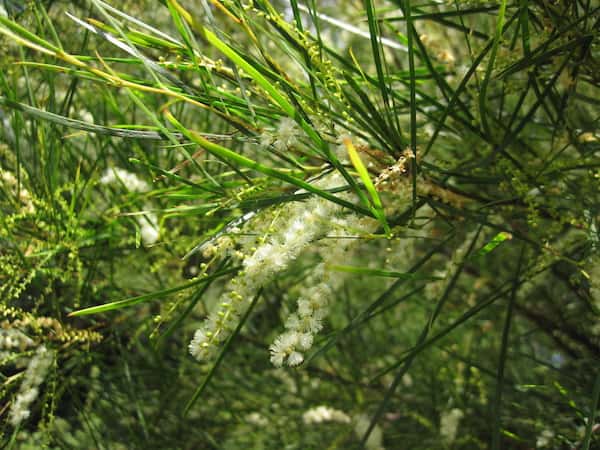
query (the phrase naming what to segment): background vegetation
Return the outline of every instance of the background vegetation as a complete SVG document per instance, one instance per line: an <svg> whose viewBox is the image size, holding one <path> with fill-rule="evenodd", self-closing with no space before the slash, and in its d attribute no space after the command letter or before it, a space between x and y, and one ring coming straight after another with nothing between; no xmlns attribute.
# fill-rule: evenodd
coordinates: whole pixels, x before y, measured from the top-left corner
<svg viewBox="0 0 600 450"><path fill-rule="evenodd" d="M592 0L391 1L145 0L118 2L49 0L23 3L5 0L0 12L0 440L6 448L113 449L293 449L600 448L598 413L600 390L599 138L600 6Z"/></svg>

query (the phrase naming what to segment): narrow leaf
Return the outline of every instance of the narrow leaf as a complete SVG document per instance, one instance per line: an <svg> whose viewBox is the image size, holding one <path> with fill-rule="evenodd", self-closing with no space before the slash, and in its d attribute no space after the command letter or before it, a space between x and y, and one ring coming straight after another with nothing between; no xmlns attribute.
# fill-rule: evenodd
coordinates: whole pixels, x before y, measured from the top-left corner
<svg viewBox="0 0 600 450"><path fill-rule="evenodd" d="M416 273L411 273L390 271L379 269L372 269L364 267L341 265L329 266L332 270L370 276L377 276L394 278L420 280L438 280L443 278L432 276Z"/></svg>
<svg viewBox="0 0 600 450"><path fill-rule="evenodd" d="M239 267L228 269L178 286L146 294L108 303L101 305L86 308L70 313L68 317L80 316L100 313L136 305L136 304L163 297L182 290L211 281L226 274L235 272Z"/></svg>
<svg viewBox="0 0 600 450"><path fill-rule="evenodd" d="M358 173L365 187L371 198L378 219L382 224L386 233L389 235L390 233L389 225L387 223L383 209L382 203L376 189L371 180L369 174L353 144L349 138L345 138L343 142L347 149L351 161Z"/></svg>

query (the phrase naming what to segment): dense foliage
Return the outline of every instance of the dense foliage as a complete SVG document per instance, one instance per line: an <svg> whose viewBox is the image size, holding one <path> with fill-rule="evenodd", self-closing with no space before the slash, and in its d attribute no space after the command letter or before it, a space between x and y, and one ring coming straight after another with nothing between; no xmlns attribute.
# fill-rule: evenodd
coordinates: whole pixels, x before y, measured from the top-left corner
<svg viewBox="0 0 600 450"><path fill-rule="evenodd" d="M600 448L600 233L600 94L600 6L592 0L441 1L437 0L291 1L261 0L143 0L106 3L102 0L5 2L0 10L0 440L6 448L99 449L359 449L583 449Z"/></svg>

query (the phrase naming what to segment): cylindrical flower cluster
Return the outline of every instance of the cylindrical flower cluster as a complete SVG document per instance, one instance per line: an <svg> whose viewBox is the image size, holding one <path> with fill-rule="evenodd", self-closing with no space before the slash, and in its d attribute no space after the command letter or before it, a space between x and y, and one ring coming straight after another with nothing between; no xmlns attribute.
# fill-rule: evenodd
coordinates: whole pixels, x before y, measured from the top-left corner
<svg viewBox="0 0 600 450"><path fill-rule="evenodd" d="M334 293L344 280L343 273L329 273L328 266L337 264L341 261L347 260L352 249L359 241L356 237L356 233L362 234L372 232L377 228L377 221L351 214L342 218L333 218L330 225L332 227L327 239L320 240L319 252L323 261L314 269L310 278L306 280L306 289L302 292L297 301L297 311L289 316L285 323L286 331L277 337L270 347L271 361L275 366L280 367L285 364L295 367L304 361L304 353L312 347L315 335L321 330L323 321L328 315L330 301Z"/></svg>
<svg viewBox="0 0 600 450"><path fill-rule="evenodd" d="M329 229L331 220L343 209L338 205L319 197L314 197L305 202L297 202L286 206L280 215L282 219L277 225L279 229L263 241L250 255L243 259L243 269L237 277L232 280L228 291L222 296L215 311L210 314L200 329L196 331L189 347L190 353L199 361L210 359L218 349L218 345L227 339L250 304L259 289L288 267L310 243L324 236ZM341 186L344 181L339 174L333 173L314 183L320 188L329 189Z"/></svg>
<svg viewBox="0 0 600 450"><path fill-rule="evenodd" d="M149 191L150 187L146 182L138 178L136 174L129 172L125 169L113 167L106 170L100 181L101 184L110 184L121 183L128 191L142 193ZM140 236L143 243L147 245L152 245L159 239L159 229L158 218L156 214L148 211L136 218L140 229ZM150 209L147 204L145 209Z"/></svg>
<svg viewBox="0 0 600 450"><path fill-rule="evenodd" d="M8 361L18 367L24 367L27 361L27 358L22 358L18 355L25 351L34 344L33 340L21 331L15 328L9 328L5 329L0 329L0 366Z"/></svg>
<svg viewBox="0 0 600 450"><path fill-rule="evenodd" d="M46 348L44 345L40 345L37 349L30 361L25 372L25 375L19 391L11 406L10 413L10 421L12 425L16 427L20 425L22 421L28 418L30 414L30 407L39 394L39 387L43 382L50 367L54 359L54 353Z"/></svg>

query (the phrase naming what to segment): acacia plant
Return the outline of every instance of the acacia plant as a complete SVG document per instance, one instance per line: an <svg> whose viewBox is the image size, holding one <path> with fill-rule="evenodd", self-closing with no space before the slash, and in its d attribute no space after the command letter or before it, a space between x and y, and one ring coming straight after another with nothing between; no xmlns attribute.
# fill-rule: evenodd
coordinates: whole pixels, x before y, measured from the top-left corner
<svg viewBox="0 0 600 450"><path fill-rule="evenodd" d="M8 448L423 449L593 448L599 444L600 274L599 240L600 114L600 5L589 0L501 0L497 1L381 0L306 1L288 0L140 0L123 2L46 0L25 4L8 0L0 10L0 311L0 440Z"/></svg>

